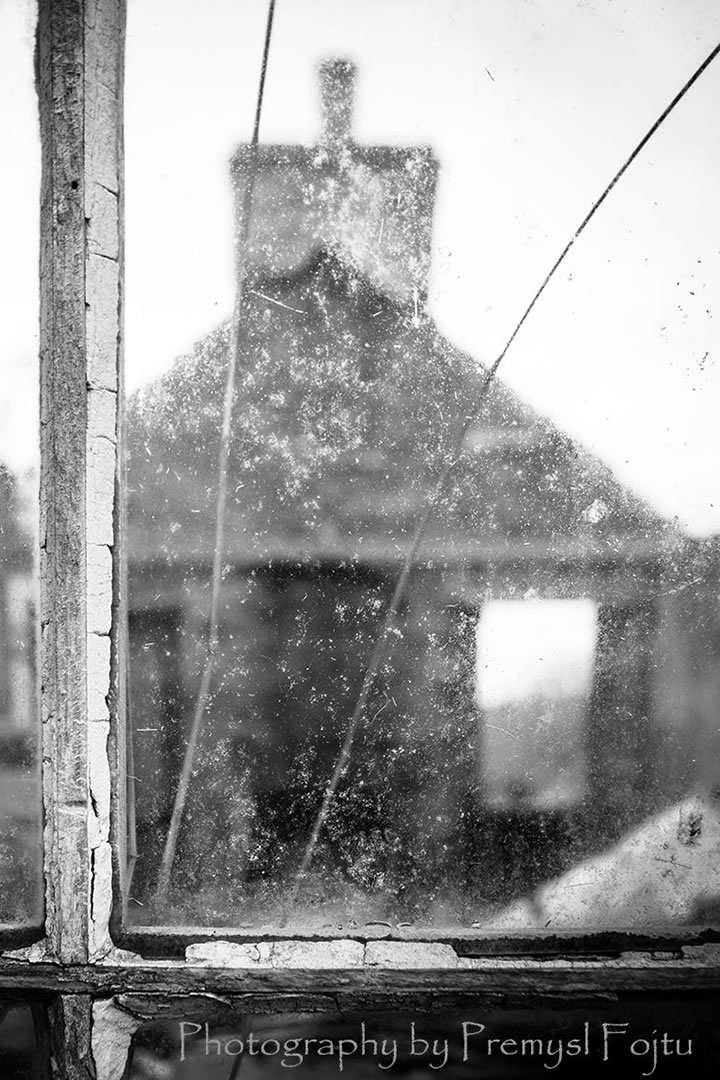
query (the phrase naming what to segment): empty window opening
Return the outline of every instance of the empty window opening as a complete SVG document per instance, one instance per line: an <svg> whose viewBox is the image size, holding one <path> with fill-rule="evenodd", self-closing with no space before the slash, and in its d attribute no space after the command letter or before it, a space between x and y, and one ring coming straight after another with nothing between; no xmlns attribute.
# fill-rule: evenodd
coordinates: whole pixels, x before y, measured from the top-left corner
<svg viewBox="0 0 720 1080"><path fill-rule="evenodd" d="M481 711L479 745L481 778L486 805L499 809L550 809L573 806L583 797L587 771L585 731L593 678L597 633L597 608L592 600L570 599L492 601L484 608L477 625L475 697Z"/></svg>

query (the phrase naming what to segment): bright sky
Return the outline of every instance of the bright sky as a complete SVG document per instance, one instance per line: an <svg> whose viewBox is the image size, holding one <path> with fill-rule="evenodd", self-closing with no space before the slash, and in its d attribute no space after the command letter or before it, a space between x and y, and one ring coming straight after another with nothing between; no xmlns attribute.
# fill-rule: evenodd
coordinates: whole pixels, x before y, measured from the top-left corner
<svg viewBox="0 0 720 1080"><path fill-rule="evenodd" d="M597 631L597 615L595 603L587 599L522 600L490 601L483 607L477 629L477 697L482 708L491 708L536 696L553 699L580 696L589 692L592 682Z"/></svg>
<svg viewBox="0 0 720 1080"><path fill-rule="evenodd" d="M431 143L441 163L430 307L444 334L480 359L492 362L551 263L624 158L720 37L720 4L704 0L278 0L261 138L273 142L313 142L320 128L315 66L325 55L349 56L359 67L355 132L360 143ZM720 60L709 69L609 198L549 289L505 360L501 375L528 401L601 455L633 489L696 534L720 531L719 319L720 245L716 208L720 179L720 139L716 136ZM227 163L234 147L250 135L267 0L129 0L126 113L127 193L127 380L130 390L155 377L232 310L233 229ZM0 174L0 294L2 390L0 394L0 457L19 469L27 460L35 439L32 359L36 351L37 140L32 91L30 0L0 0L0 87L3 164Z"/></svg>

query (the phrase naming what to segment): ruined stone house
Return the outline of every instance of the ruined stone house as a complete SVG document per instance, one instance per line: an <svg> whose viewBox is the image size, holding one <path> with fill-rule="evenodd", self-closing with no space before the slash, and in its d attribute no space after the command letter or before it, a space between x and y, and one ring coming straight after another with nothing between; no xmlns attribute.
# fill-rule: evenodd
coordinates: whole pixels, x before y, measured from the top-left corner
<svg viewBox="0 0 720 1080"><path fill-rule="evenodd" d="M316 858L317 879L307 885L308 905L335 900L346 916L473 920L595 850L698 781L716 746L718 622L705 584L718 578L715 555L689 554L690 543L618 482L607 467L523 403L498 380L468 430L446 492L428 522L391 650L374 691ZM473 414L485 369L440 335L426 306L437 163L429 147L360 147L351 135L352 69L339 62L323 68L324 134L317 146L260 146L252 197L245 304L230 453L220 656L183 827L177 867L177 919L273 917L275 897L296 866L329 778L394 583L457 432ZM231 329L221 325L163 377L130 400L128 418L129 687L138 854L133 893L148 904L203 664L208 625L222 400ZM594 674L585 695L565 703L567 716L530 699L514 739L541 720L550 733L531 745L517 774L491 779L488 717L479 688L477 625L488 605L505 600L529 603L545 599L590 601L595 609ZM231 163L239 216L254 150L240 146ZM543 781L531 760L546 753Z"/></svg>

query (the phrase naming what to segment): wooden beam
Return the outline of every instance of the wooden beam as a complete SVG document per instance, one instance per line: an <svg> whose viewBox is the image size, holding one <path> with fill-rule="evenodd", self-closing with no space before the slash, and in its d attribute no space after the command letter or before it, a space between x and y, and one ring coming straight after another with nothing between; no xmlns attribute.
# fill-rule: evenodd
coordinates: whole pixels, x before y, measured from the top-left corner
<svg viewBox="0 0 720 1080"><path fill-rule="evenodd" d="M59 1080L96 1080L96 1072L91 1049L92 1027L92 999L87 993L76 995L60 996L49 1005L50 1035L50 1048L52 1063L52 1075Z"/></svg>
<svg viewBox="0 0 720 1080"><path fill-rule="evenodd" d="M297 1007L312 1008L324 1003L345 1007L374 1008L389 1000L401 1004L461 1003L481 999L542 999L562 1001L604 994L639 993L720 992L720 969L709 965L697 966L687 961L654 963L646 958L636 965L547 965L518 961L501 966L497 961L478 968L410 970L376 968L328 970L259 967L229 968L205 968L176 963L112 965L92 964L60 967L51 963L0 962L0 987L29 992L54 991L64 995L88 994L97 997L121 994L157 995L158 1011L167 1007L166 997L205 994L227 994L270 1011L283 1008L291 998Z"/></svg>
<svg viewBox="0 0 720 1080"><path fill-rule="evenodd" d="M123 0L41 0L39 11L37 54L42 146L40 282L41 286L41 658L45 825L46 925L49 951L61 962L82 963L109 945L106 910L110 903L109 776L106 745L109 731L110 631L120 295L119 191Z"/></svg>

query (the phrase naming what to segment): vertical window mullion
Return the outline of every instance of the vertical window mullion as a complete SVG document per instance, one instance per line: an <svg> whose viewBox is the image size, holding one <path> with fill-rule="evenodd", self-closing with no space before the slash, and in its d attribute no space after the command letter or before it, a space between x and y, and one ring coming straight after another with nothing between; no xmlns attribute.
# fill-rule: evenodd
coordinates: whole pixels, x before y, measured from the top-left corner
<svg viewBox="0 0 720 1080"><path fill-rule="evenodd" d="M111 897L111 865L109 839L110 783L108 757L113 528L115 494L120 265L119 214L122 0L41 0L39 8L38 66L43 162L41 204L41 558L42 694L45 830L46 920L49 950L61 962L84 962L109 949L108 922Z"/></svg>

